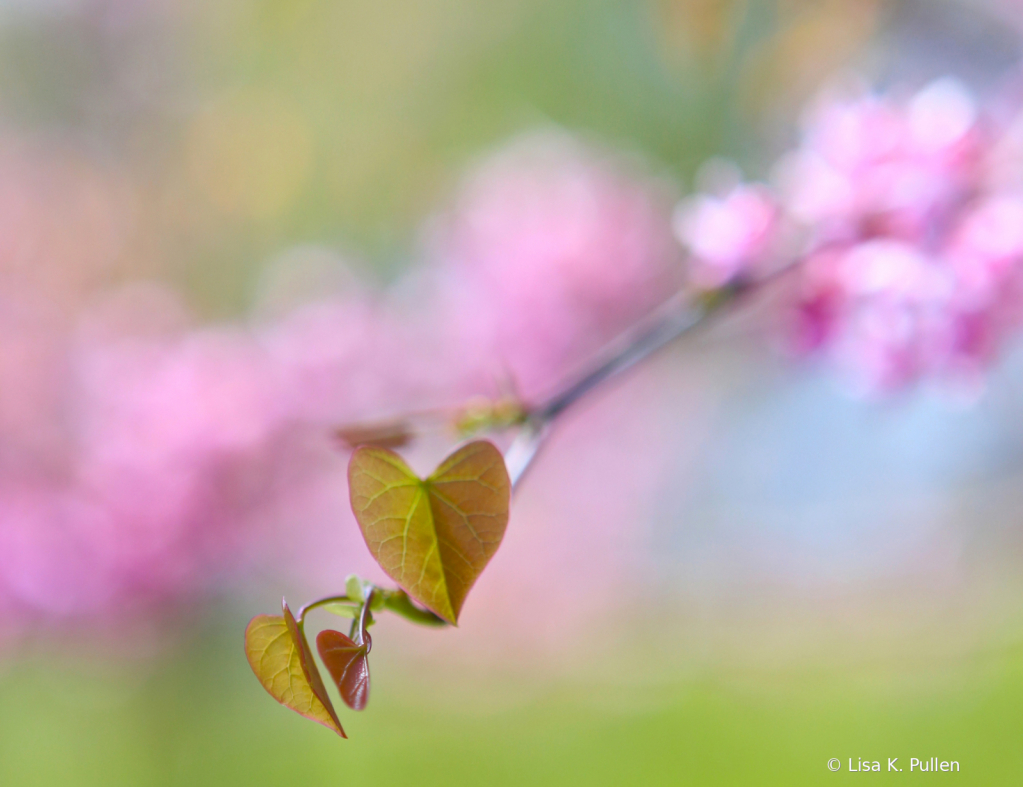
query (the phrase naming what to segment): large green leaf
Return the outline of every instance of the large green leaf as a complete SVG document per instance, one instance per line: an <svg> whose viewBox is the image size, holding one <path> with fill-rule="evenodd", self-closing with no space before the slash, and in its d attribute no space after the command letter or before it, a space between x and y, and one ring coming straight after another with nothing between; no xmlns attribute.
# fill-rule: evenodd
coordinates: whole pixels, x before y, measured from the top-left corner
<svg viewBox="0 0 1023 787"><path fill-rule="evenodd" d="M349 465L350 501L369 549L386 573L417 601L451 623L456 623L466 596L500 544L507 526L511 485L501 453L490 442L478 441L467 444L448 457L426 481L418 478L398 454L379 447L363 447L354 452Z"/></svg>
<svg viewBox="0 0 1023 787"><path fill-rule="evenodd" d="M288 606L283 603L283 616L269 615L258 615L251 620L245 632L245 650L250 665L263 686L274 699L292 710L333 730L343 737L347 737L338 719L314 661L312 653Z"/></svg>

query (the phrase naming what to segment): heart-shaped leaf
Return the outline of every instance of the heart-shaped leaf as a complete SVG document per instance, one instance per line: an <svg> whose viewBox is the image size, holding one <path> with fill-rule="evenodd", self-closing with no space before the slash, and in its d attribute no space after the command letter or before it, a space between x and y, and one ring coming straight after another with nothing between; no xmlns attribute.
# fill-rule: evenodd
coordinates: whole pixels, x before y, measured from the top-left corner
<svg viewBox="0 0 1023 787"><path fill-rule="evenodd" d="M314 661L312 653L288 606L283 603L283 616L269 615L258 615L251 620L245 632L245 650L251 667L265 689L275 700L300 714L333 730L343 737L347 737L338 719Z"/></svg>
<svg viewBox="0 0 1023 787"><path fill-rule="evenodd" d="M353 710L360 711L364 709L368 701L369 683L368 653L371 647L371 641L367 633L365 644L360 645L344 634L333 630L324 630L316 637L317 648L325 666L333 679L345 704Z"/></svg>
<svg viewBox="0 0 1023 787"><path fill-rule="evenodd" d="M349 481L352 507L369 549L386 573L417 601L452 624L456 623L466 596L500 544L507 526L511 485L501 453L488 441L473 441L450 455L426 481L418 478L398 454L378 447L362 447L353 453L349 467Z"/></svg>

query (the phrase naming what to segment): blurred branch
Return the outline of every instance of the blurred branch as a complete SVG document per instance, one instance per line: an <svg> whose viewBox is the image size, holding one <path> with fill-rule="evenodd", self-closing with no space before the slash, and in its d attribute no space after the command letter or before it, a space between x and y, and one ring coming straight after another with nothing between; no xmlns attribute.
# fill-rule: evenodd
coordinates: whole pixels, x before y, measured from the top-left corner
<svg viewBox="0 0 1023 787"><path fill-rule="evenodd" d="M513 491L517 488L521 480L532 463L545 437L545 426L534 420L530 420L522 426L511 444L505 453L505 462L511 483Z"/></svg>
<svg viewBox="0 0 1023 787"><path fill-rule="evenodd" d="M787 264L756 280L740 281L694 299L681 293L666 302L658 311L609 345L590 368L535 407L531 408L524 424L505 453L505 459L513 489L517 488L543 447L555 420L567 409L607 382L617 377L676 341L709 324L712 318L751 293L758 292L796 267L797 262Z"/></svg>

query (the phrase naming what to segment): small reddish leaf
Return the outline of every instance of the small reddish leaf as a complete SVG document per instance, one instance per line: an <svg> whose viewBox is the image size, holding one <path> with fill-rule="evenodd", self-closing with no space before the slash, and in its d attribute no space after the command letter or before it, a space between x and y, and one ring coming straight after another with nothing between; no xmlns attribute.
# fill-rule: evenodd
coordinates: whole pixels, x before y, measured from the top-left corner
<svg viewBox="0 0 1023 787"><path fill-rule="evenodd" d="M386 573L417 601L450 623L455 623L469 591L501 543L508 520L511 485L501 453L488 441L475 441L464 446L448 457L428 479L420 480L397 454L383 448L363 447L354 452L349 465L351 504L369 549Z"/></svg>
<svg viewBox="0 0 1023 787"><path fill-rule="evenodd" d="M368 653L372 644L367 633L366 644L360 645L342 633L332 630L323 630L317 637L317 648L323 662L335 683L345 704L353 710L362 711L368 702L369 680Z"/></svg>
<svg viewBox="0 0 1023 787"><path fill-rule="evenodd" d="M312 653L288 606L284 603L283 616L259 615L251 620L245 632L246 655L254 673L268 693L281 704L333 730L343 737L347 737L338 719L314 661Z"/></svg>

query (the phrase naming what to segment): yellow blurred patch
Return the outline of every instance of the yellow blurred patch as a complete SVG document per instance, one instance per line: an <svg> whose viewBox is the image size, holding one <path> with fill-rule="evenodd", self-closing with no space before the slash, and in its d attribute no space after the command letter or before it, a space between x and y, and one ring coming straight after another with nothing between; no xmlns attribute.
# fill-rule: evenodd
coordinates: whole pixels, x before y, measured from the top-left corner
<svg viewBox="0 0 1023 787"><path fill-rule="evenodd" d="M807 97L817 91L830 74L847 66L862 50L877 29L881 2L874 0L787 0L779 4L779 25L775 33L755 47L744 63L741 80L742 103L745 109L756 116L769 109L787 112L805 101Z"/></svg>
<svg viewBox="0 0 1023 787"><path fill-rule="evenodd" d="M690 52L702 63L718 62L728 56L734 48L736 32L749 0L659 0L660 29L662 40L668 51L668 56L674 59L682 52Z"/></svg>
<svg viewBox="0 0 1023 787"><path fill-rule="evenodd" d="M274 219L284 213L298 197L310 176L314 147L310 127L302 112L282 96L269 91L245 91L221 100L194 118L188 131L186 146L186 160L190 179L214 207L232 216L262 220Z"/></svg>

